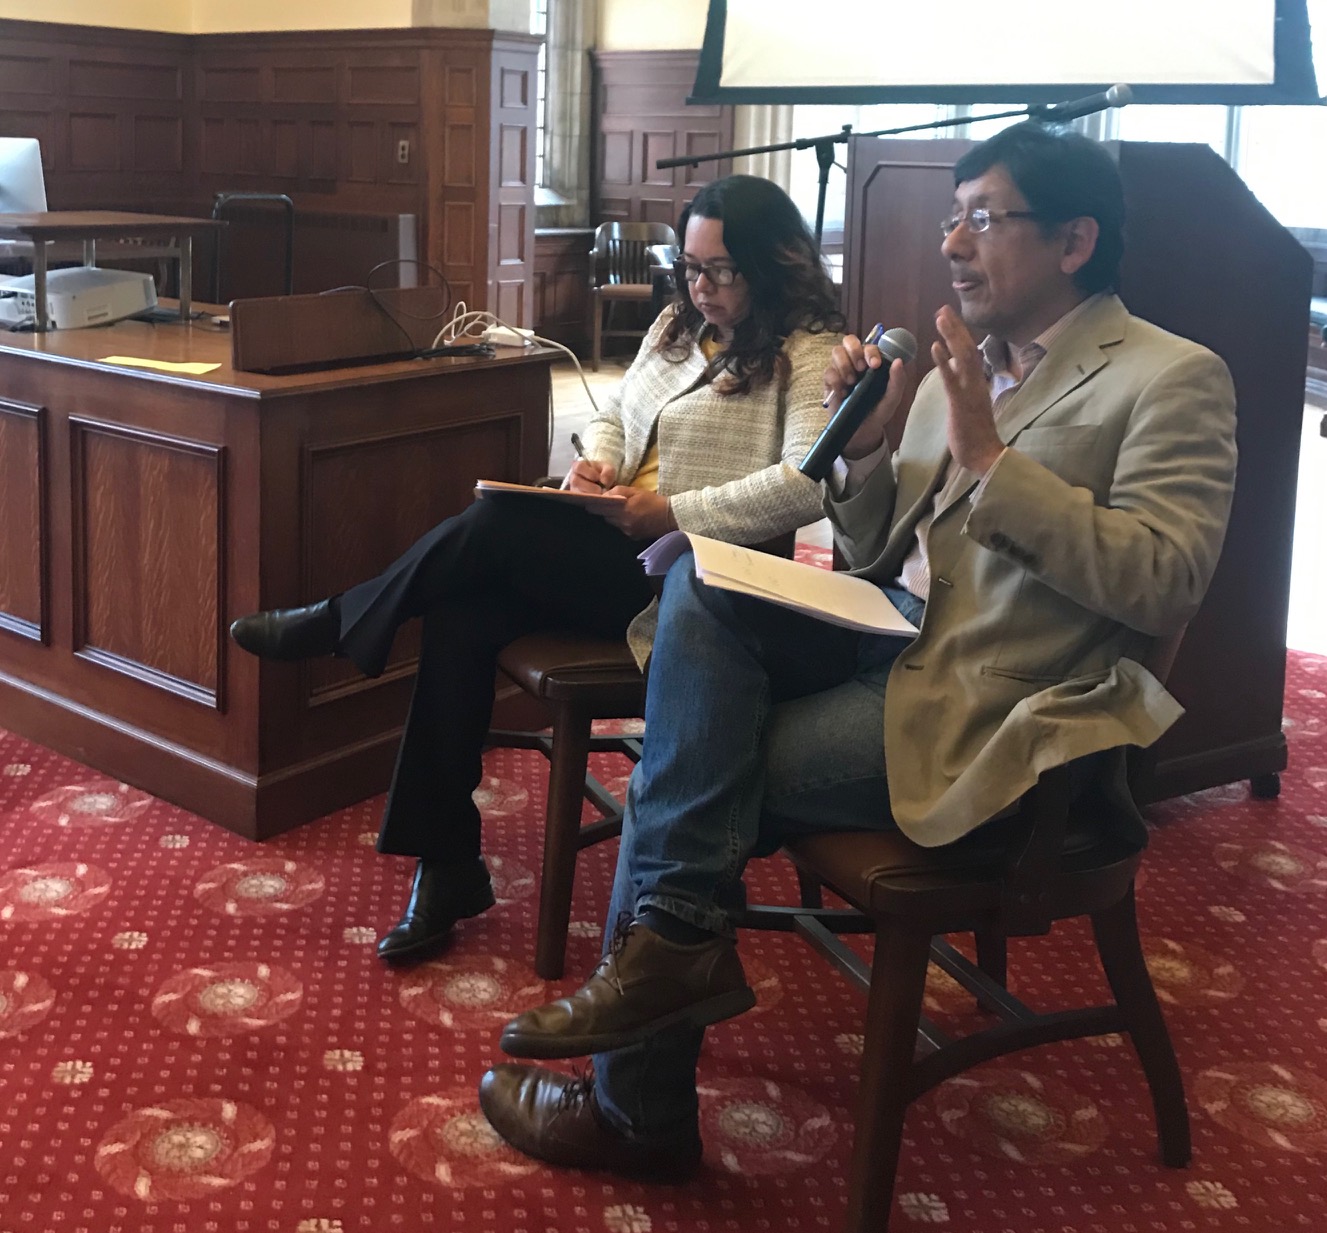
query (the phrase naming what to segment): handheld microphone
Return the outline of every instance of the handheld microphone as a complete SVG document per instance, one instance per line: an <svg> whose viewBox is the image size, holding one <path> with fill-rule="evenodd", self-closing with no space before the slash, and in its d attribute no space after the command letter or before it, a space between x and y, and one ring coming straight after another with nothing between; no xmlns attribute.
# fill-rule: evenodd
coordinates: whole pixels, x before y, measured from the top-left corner
<svg viewBox="0 0 1327 1233"><path fill-rule="evenodd" d="M1132 91L1128 85L1117 84L1103 92L1063 103L1034 105L1028 109L1029 116L1036 120L1051 123L1063 123L1110 108L1121 107L1132 101Z"/></svg>
<svg viewBox="0 0 1327 1233"><path fill-rule="evenodd" d="M845 398L817 440L799 465L799 470L810 479L819 482L828 475L834 462L858 428L886 391L890 366L895 359L910 361L916 356L917 344L913 335L905 329L895 328L886 332L877 344L884 360L880 368L868 368Z"/></svg>

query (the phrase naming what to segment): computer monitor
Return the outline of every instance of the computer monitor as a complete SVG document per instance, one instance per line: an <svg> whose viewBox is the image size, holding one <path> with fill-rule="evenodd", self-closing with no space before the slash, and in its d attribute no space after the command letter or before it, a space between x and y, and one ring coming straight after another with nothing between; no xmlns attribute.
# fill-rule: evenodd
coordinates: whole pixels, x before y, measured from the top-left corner
<svg viewBox="0 0 1327 1233"><path fill-rule="evenodd" d="M0 137L0 213L38 213L47 211L47 203L39 143L35 138Z"/></svg>

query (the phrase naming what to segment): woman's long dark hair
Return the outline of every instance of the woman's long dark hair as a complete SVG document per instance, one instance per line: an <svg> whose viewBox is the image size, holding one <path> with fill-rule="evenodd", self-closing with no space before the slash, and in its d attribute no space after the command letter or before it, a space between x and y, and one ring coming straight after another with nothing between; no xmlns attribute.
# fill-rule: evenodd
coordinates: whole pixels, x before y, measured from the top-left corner
<svg viewBox="0 0 1327 1233"><path fill-rule="evenodd" d="M734 328L732 342L712 363L727 376L714 387L724 394L746 393L752 386L776 379L784 386L789 378L789 360L780 350L788 335L799 329L814 333L844 330L846 323L813 238L798 208L783 190L770 181L755 176L733 175L705 185L679 217L679 237L684 237L689 219L698 217L722 220L724 245L750 289L749 314ZM676 315L668 322L657 348L667 358L679 361L691 352L706 321L691 299L687 282L679 278Z"/></svg>

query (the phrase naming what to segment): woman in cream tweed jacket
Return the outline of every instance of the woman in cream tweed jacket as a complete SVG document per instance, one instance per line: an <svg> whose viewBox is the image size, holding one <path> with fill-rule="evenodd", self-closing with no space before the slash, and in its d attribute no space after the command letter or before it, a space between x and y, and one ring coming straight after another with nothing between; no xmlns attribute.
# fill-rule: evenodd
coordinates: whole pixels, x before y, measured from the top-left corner
<svg viewBox="0 0 1327 1233"><path fill-rule="evenodd" d="M708 362L699 346L693 346L682 360L669 361L656 348L676 309L670 306L654 323L624 380L590 424L585 437L588 456L614 467L619 483L630 487L654 440L658 445L658 491L666 495L671 527L740 544L758 544L822 517L820 487L796 468L825 425L825 412L821 406L823 366L835 340L832 334L798 331L789 336L781 351L791 369L786 389L771 381L742 395L725 395L704 377ZM642 668L648 655L657 619L657 601L652 600L627 629L628 642Z"/></svg>
<svg viewBox="0 0 1327 1233"><path fill-rule="evenodd" d="M707 362L700 346L693 346L682 360L670 361L657 349L665 328L677 310L670 306L654 323L627 374L587 429L585 445L590 457L614 466L619 484L630 486L654 437L659 447L658 492L666 494L676 525L686 531L738 543L758 543L821 518L821 487L801 474L796 467L825 426L821 367L837 339L832 334L797 331L781 347L791 370L786 388L772 381L741 395L724 395L721 385L704 379Z"/></svg>
<svg viewBox="0 0 1327 1233"><path fill-rule="evenodd" d="M625 379L587 431L587 457L573 464L566 486L583 492L613 491L624 500L601 514L570 503L514 497L486 497L433 529L381 575L316 604L241 617L230 629L239 646L266 658L297 659L319 654L343 654L369 676L383 672L397 628L413 616L424 619L419 669L378 844L380 851L417 857L416 878L402 919L378 944L386 961L421 959L444 944L455 921L481 913L495 901L480 850L480 814L471 797L481 780L481 755L491 713L497 655L509 641L536 630L555 628L620 639L635 616L633 646L647 648L653 593L635 556L645 544L674 527L736 542L758 543L820 517L820 489L796 468L823 425L822 374L843 323L814 243L794 203L769 181L737 175L704 187L684 214L678 302L655 321Z"/></svg>

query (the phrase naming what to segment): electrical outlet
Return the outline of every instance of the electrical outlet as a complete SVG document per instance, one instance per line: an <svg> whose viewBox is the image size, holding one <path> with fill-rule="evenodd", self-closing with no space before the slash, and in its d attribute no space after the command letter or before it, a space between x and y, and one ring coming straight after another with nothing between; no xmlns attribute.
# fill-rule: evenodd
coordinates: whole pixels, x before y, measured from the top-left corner
<svg viewBox="0 0 1327 1233"><path fill-rule="evenodd" d="M401 164L408 164L410 160L410 142L406 139L398 140L397 147L397 162Z"/></svg>

